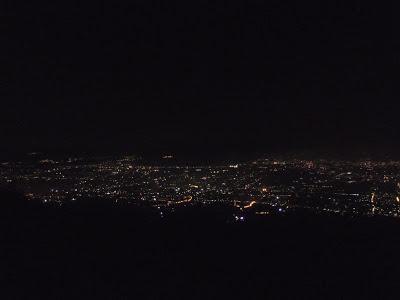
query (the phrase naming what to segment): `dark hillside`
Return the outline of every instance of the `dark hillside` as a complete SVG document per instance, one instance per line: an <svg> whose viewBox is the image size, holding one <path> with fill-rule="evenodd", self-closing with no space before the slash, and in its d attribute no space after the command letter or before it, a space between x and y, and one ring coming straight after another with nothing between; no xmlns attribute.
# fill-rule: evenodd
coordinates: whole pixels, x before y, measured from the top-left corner
<svg viewBox="0 0 400 300"><path fill-rule="evenodd" d="M239 223L227 222L221 210L189 209L179 211L162 219L151 208L133 208L86 204L65 207L44 207L39 204L31 204L10 192L1 194L2 205L0 227L1 250L0 261L1 265L2 299L228 299L293 298L360 298L371 297L379 299L396 293L399 272L400 234L400 223L397 219L381 218L353 218L333 216L300 215L267 217L262 219ZM8 204L17 199L21 200L18 206Z"/></svg>

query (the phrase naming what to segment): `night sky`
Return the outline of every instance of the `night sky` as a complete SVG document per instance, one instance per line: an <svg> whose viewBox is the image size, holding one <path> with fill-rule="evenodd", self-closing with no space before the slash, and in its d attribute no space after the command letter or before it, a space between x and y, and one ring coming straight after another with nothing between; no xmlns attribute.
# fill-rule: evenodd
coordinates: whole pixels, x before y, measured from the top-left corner
<svg viewBox="0 0 400 300"><path fill-rule="evenodd" d="M395 90L399 57L394 48L400 37L395 31L393 6L373 1L158 1L117 1L104 4L99 1L70 1L64 5L51 1L34 2L16 7L11 4L2 9L1 60L1 90L0 147L1 153L38 151L75 153L82 152L176 152L200 155L215 153L254 153L310 151L372 151L376 149L395 151L400 148L399 135L400 128L398 94Z"/></svg>

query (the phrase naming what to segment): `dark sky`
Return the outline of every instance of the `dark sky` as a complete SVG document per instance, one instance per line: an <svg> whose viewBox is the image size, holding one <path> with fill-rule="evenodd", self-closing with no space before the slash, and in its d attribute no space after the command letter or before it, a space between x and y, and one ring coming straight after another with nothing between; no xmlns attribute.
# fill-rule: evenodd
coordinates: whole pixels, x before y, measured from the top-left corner
<svg viewBox="0 0 400 300"><path fill-rule="evenodd" d="M133 151L176 151L196 153L235 152L299 151L306 149L339 149L397 147L400 128L398 94L395 90L399 57L395 49L400 37L395 31L395 6L374 1L158 1L143 0L139 1L116 1L105 4L100 1L70 1L64 5L43 1L4 7L2 11L1 58L1 152L46 151Z"/></svg>

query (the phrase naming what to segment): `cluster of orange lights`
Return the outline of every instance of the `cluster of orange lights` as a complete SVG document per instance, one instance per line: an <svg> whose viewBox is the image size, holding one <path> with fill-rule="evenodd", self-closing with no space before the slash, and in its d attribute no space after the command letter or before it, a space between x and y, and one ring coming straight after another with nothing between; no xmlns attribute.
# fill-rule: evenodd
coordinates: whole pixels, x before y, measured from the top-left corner
<svg viewBox="0 0 400 300"><path fill-rule="evenodd" d="M184 203L191 202L193 198L191 197L193 196L188 195L190 196L186 196L182 199L184 200L176 201L177 202L173 201L168 201L168 205L173 204L180 204Z"/></svg>
<svg viewBox="0 0 400 300"><path fill-rule="evenodd" d="M256 201L251 201L249 204L243 207L244 209L251 208L255 203L256 205Z"/></svg>

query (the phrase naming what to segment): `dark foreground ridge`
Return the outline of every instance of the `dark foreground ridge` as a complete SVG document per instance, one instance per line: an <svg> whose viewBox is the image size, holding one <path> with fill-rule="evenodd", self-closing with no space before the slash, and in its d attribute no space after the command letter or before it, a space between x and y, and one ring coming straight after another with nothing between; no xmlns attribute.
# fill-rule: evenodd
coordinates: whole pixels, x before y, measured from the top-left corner
<svg viewBox="0 0 400 300"><path fill-rule="evenodd" d="M247 222L231 222L224 217L224 208L183 208L161 219L157 212L145 207L117 207L102 203L82 203L61 207L45 207L39 203L34 203L9 192L3 192L0 196L1 279L2 283L1 299L230 299L331 298L371 298L380 299L386 296L395 296L398 292L400 240L400 224L398 219L375 217L351 217L307 215L299 213L293 215L275 216Z"/></svg>

